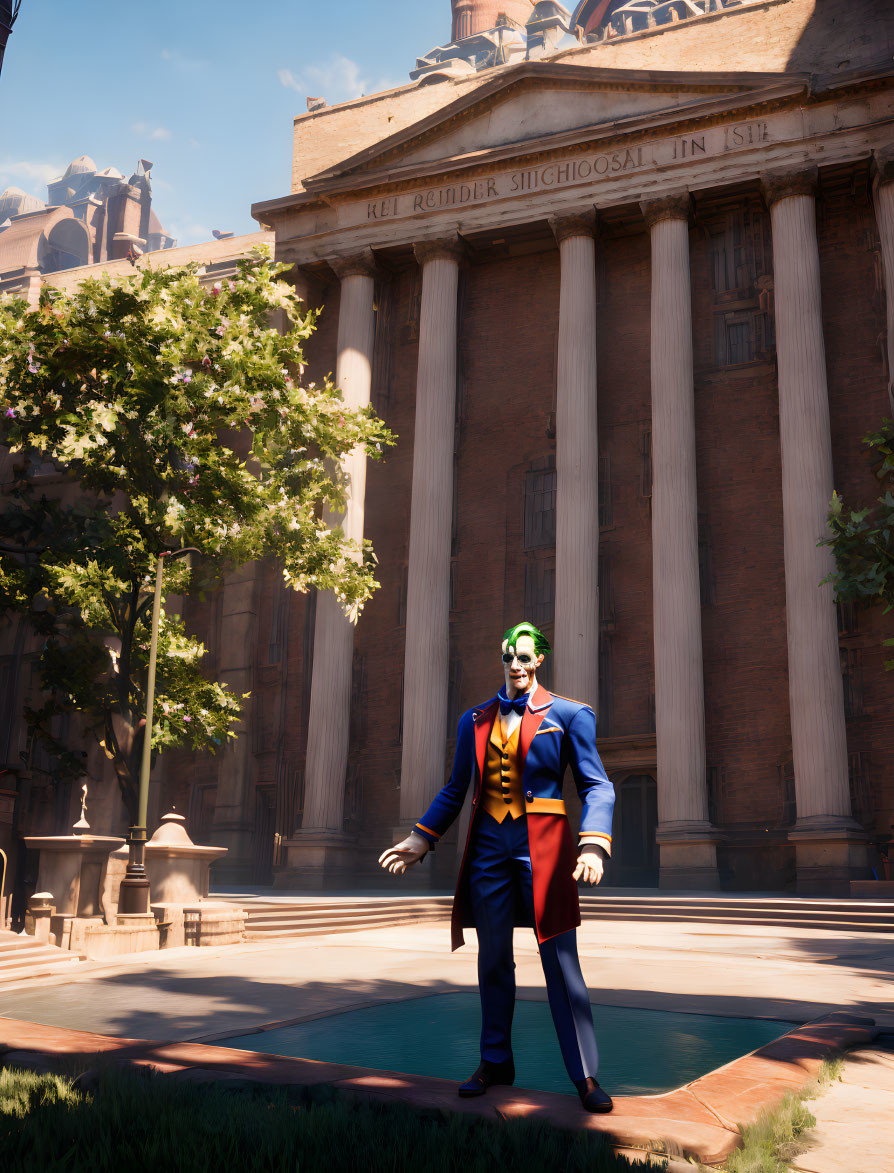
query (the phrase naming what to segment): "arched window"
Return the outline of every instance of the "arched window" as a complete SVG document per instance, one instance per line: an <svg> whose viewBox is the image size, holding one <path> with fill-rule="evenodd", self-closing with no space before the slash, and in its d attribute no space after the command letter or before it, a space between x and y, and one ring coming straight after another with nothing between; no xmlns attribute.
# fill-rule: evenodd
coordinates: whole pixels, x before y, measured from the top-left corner
<svg viewBox="0 0 894 1173"><path fill-rule="evenodd" d="M39 250L38 263L40 270L46 273L55 272L89 263L90 239L89 231L81 221L72 218L61 220L56 223L42 242L42 246Z"/></svg>

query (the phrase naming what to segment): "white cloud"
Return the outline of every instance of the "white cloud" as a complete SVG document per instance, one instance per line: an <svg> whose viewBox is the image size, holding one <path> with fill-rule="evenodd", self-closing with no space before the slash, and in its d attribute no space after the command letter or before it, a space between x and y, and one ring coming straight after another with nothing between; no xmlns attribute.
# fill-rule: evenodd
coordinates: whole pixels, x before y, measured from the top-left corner
<svg viewBox="0 0 894 1173"><path fill-rule="evenodd" d="M57 162L49 163L40 161L3 159L0 163L0 180L5 185L10 182L18 186L20 181L27 184L45 185L62 174L67 164Z"/></svg>
<svg viewBox="0 0 894 1173"><path fill-rule="evenodd" d="M153 141L164 141L171 138L172 133L168 128L161 126L152 127L151 125L145 122L134 122L130 128L131 132L135 134Z"/></svg>
<svg viewBox="0 0 894 1173"><path fill-rule="evenodd" d="M160 57L163 61L167 62L174 68L181 72L186 73L196 72L208 68L209 60L198 58L192 58L185 56L177 50L165 48L161 50Z"/></svg>
<svg viewBox="0 0 894 1173"><path fill-rule="evenodd" d="M358 63L342 55L334 55L321 65L311 65L296 73L286 68L278 69L277 76L282 85L305 96L319 96L331 103L348 100L390 88L397 84L387 79L372 79L362 74Z"/></svg>
<svg viewBox="0 0 894 1173"><path fill-rule="evenodd" d="M181 219L174 218L164 220L165 228L181 245L198 243L212 239L211 228L206 225L188 218Z"/></svg>

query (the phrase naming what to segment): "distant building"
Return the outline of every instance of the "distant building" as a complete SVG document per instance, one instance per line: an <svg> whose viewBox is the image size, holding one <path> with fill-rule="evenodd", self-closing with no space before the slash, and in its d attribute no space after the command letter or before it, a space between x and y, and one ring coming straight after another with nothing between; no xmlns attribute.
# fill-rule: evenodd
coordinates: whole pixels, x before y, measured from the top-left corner
<svg viewBox="0 0 894 1173"><path fill-rule="evenodd" d="M146 252L170 249L177 241L165 231L151 205L150 162L141 158L129 179L113 167L100 171L90 156L82 155L71 162L63 174L47 185L48 198L46 203L14 186L0 193L0 291L16 289L35 299L43 275L85 265L98 264Z"/></svg>
<svg viewBox="0 0 894 1173"><path fill-rule="evenodd" d="M450 43L434 48L420 58L410 76L414 81L435 82L480 72L497 66L547 58L582 45L652 29L758 2L754 0L581 0L573 12L554 0L452 0L452 30Z"/></svg>

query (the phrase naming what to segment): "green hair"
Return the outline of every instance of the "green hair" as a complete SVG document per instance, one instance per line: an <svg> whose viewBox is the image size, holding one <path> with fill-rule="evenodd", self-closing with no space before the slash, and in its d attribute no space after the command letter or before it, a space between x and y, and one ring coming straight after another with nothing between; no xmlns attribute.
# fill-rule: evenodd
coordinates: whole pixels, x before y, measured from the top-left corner
<svg viewBox="0 0 894 1173"><path fill-rule="evenodd" d="M524 635L530 636L533 640L536 654L550 654L552 649L546 637L534 625L527 621L523 621L507 630L504 634L503 639L510 647L516 647L518 638Z"/></svg>

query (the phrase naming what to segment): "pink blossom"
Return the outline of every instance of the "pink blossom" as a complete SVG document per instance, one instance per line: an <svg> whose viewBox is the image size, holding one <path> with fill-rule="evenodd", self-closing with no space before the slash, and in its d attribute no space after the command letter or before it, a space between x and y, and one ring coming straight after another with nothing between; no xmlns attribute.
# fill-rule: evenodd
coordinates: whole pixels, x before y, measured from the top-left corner
<svg viewBox="0 0 894 1173"><path fill-rule="evenodd" d="M11 407L6 409L5 415L9 418L15 418L15 412Z"/></svg>
<svg viewBox="0 0 894 1173"><path fill-rule="evenodd" d="M221 286L220 282L216 282L213 286L211 290L211 294L216 297L220 294L221 290Z"/></svg>
<svg viewBox="0 0 894 1173"><path fill-rule="evenodd" d="M191 718L189 715L185 715L183 719L184 719L185 724L191 722Z"/></svg>

